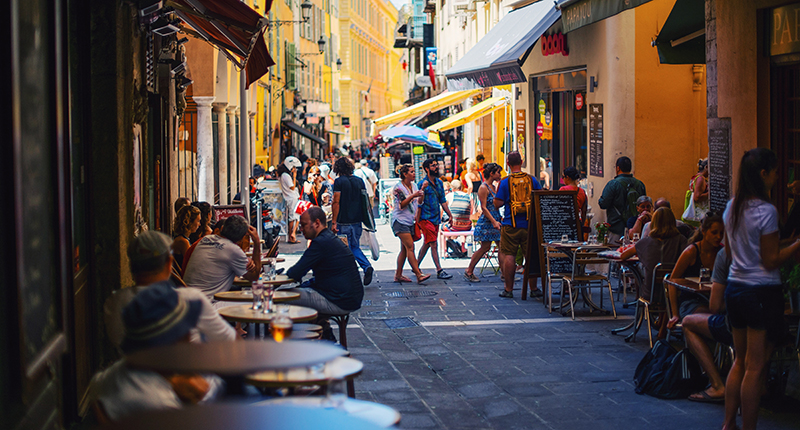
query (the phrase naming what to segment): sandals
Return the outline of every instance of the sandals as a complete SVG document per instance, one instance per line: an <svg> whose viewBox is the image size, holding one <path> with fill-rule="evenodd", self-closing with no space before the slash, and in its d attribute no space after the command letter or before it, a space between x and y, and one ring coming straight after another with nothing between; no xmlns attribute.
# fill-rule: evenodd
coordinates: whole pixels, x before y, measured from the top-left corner
<svg viewBox="0 0 800 430"><path fill-rule="evenodd" d="M394 281L398 283L408 282L409 283L413 281L407 277L401 275L398 279L398 277L395 277Z"/></svg>
<svg viewBox="0 0 800 430"><path fill-rule="evenodd" d="M432 276L429 274L424 274L426 275L418 276L417 277L417 282L418 284L422 284L422 283L427 280Z"/></svg>
<svg viewBox="0 0 800 430"><path fill-rule="evenodd" d="M474 273L470 274L464 272L463 276L468 282L477 283L481 282L481 281Z"/></svg>
<svg viewBox="0 0 800 430"><path fill-rule="evenodd" d="M693 394L688 397L688 400L703 403L724 403L724 396L714 397L711 396L704 390Z"/></svg>
<svg viewBox="0 0 800 430"><path fill-rule="evenodd" d="M288 238L286 243L291 244L297 244L301 242L297 240L293 241L289 241Z"/></svg>

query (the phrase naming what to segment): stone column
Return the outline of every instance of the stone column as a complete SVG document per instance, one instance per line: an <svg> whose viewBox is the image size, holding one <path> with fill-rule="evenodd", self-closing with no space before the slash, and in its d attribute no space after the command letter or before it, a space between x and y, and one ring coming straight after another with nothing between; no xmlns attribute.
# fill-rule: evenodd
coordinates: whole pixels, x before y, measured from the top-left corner
<svg viewBox="0 0 800 430"><path fill-rule="evenodd" d="M216 159L218 168L218 175L217 182L219 190L219 205L227 205L229 201L228 181L228 142L227 121L227 116L226 111L227 103L212 103L213 111L217 114L218 122L217 139L218 137L218 151Z"/></svg>
<svg viewBox="0 0 800 430"><path fill-rule="evenodd" d="M212 203L214 202L214 164L212 114L211 107L214 97L203 97L195 96L193 99L197 105L197 159L198 181L198 200Z"/></svg>
<svg viewBox="0 0 800 430"><path fill-rule="evenodd" d="M235 124L236 126L236 117L239 109L235 106L228 106L226 110L230 127L228 138L228 154L230 154L230 162L228 166L230 193L231 202L238 190L238 167L237 169L238 152L236 146L236 140L237 138Z"/></svg>

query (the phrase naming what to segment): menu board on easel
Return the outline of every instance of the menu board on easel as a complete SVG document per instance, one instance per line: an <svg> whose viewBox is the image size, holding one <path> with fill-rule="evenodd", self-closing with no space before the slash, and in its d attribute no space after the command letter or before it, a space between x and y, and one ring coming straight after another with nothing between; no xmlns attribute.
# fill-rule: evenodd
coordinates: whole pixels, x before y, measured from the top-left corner
<svg viewBox="0 0 800 430"><path fill-rule="evenodd" d="M527 262L528 276L541 277L545 275L546 269L545 255L542 244L552 241L560 241L565 234L571 240L577 240L582 237L580 224L578 220L579 209L577 203L577 191L543 191L534 191L533 195L535 226L529 225L528 253L529 257ZM550 273L567 273L571 271L571 261L565 258L550 260Z"/></svg>
<svg viewBox="0 0 800 430"><path fill-rule="evenodd" d="M731 170L730 137L730 121L720 121L719 127L712 127L708 129L709 161L709 193L710 209L715 212L722 213L724 210L730 197L730 184L732 180Z"/></svg>

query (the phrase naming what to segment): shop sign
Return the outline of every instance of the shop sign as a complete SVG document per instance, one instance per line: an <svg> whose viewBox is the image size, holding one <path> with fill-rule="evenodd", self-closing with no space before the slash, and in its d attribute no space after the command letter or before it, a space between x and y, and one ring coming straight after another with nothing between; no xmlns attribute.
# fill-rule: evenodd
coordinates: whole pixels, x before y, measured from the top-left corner
<svg viewBox="0 0 800 430"><path fill-rule="evenodd" d="M567 57L569 54L566 44L566 36L559 32L560 33L555 33L549 36L545 35L541 38L542 55L545 56L560 54Z"/></svg>
<svg viewBox="0 0 800 430"><path fill-rule="evenodd" d="M546 125L550 125L551 123L551 118L552 120L551 114L548 110L545 114L545 121L544 121Z"/></svg>
<svg viewBox="0 0 800 430"><path fill-rule="evenodd" d="M527 130L526 125L526 110L522 109L516 109L516 122L517 150L524 150Z"/></svg>
<svg viewBox="0 0 800 430"><path fill-rule="evenodd" d="M546 104L544 100L543 99L539 101L538 107L538 111L540 115L544 115L546 110Z"/></svg>
<svg viewBox="0 0 800 430"><path fill-rule="evenodd" d="M594 176L603 177L604 155L603 104L591 104L589 107L589 165L590 175Z"/></svg>
<svg viewBox="0 0 800 430"><path fill-rule="evenodd" d="M541 138L543 136L544 130L544 126L541 121L537 124L536 131L537 135Z"/></svg>
<svg viewBox="0 0 800 430"><path fill-rule="evenodd" d="M580 92L576 94L575 99L575 106L576 110L581 110L584 104L583 96Z"/></svg>
<svg viewBox="0 0 800 430"><path fill-rule="evenodd" d="M626 10L634 8L652 0L578 0L571 3L567 6L561 8L562 32L567 33L581 27L591 24L618 14Z"/></svg>
<svg viewBox="0 0 800 430"><path fill-rule="evenodd" d="M770 55L779 55L797 52L800 52L800 11L800 3L773 9L772 12L770 31Z"/></svg>

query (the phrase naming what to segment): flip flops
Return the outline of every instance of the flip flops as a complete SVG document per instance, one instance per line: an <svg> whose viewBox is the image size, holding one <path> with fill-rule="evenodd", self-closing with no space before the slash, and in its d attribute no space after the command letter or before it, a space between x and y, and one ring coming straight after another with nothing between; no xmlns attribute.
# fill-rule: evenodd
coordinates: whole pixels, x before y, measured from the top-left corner
<svg viewBox="0 0 800 430"><path fill-rule="evenodd" d="M397 277L393 280L398 283L408 282L409 283L413 281L407 277L401 275L398 279Z"/></svg>
<svg viewBox="0 0 800 430"><path fill-rule="evenodd" d="M427 274L420 276L417 277L417 282L418 284L422 284L424 281L428 280L431 276L430 274Z"/></svg>
<svg viewBox="0 0 800 430"><path fill-rule="evenodd" d="M713 397L708 394L705 390L693 394L688 397L688 400L703 403L724 403L724 395L719 397Z"/></svg>

